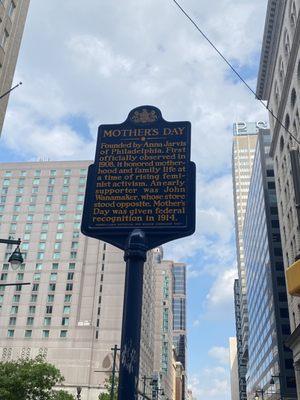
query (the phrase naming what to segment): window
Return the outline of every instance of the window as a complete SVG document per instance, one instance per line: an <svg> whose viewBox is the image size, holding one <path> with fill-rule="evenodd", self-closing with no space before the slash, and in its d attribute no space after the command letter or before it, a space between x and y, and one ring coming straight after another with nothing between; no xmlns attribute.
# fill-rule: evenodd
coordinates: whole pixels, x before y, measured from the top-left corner
<svg viewBox="0 0 300 400"><path fill-rule="evenodd" d="M62 195L61 200L61 202L67 202L68 198L68 195Z"/></svg>
<svg viewBox="0 0 300 400"><path fill-rule="evenodd" d="M48 294L47 301L48 302L53 302L54 300L54 295L50 294L49 296Z"/></svg>
<svg viewBox="0 0 300 400"><path fill-rule="evenodd" d="M50 283L49 286L49 291L55 291L56 288L56 284L54 283Z"/></svg>
<svg viewBox="0 0 300 400"><path fill-rule="evenodd" d="M61 325L66 326L70 325L69 324L69 317L64 317L63 316Z"/></svg>
<svg viewBox="0 0 300 400"><path fill-rule="evenodd" d="M297 98L296 92L295 88L293 88L291 94L291 102L292 108L294 108Z"/></svg>
<svg viewBox="0 0 300 400"><path fill-rule="evenodd" d="M57 263L52 263L52 269L54 270L58 270L59 266L59 264Z"/></svg>
<svg viewBox="0 0 300 400"><path fill-rule="evenodd" d="M56 176L56 172L58 171L54 170L50 170L50 176Z"/></svg>
<svg viewBox="0 0 300 400"><path fill-rule="evenodd" d="M80 193L84 193L85 191L85 186L79 186L78 191Z"/></svg>
<svg viewBox="0 0 300 400"><path fill-rule="evenodd" d="M53 281L55 282L57 279L57 273L51 273L50 276L50 281L54 282Z"/></svg>
<svg viewBox="0 0 300 400"><path fill-rule="evenodd" d="M70 306L64 306L63 310L63 314L70 314Z"/></svg>
<svg viewBox="0 0 300 400"><path fill-rule="evenodd" d="M77 255L77 252L75 251L71 251L70 254L70 258L72 259L76 259Z"/></svg>
<svg viewBox="0 0 300 400"><path fill-rule="evenodd" d="M39 245L38 249L39 247L39 250L45 250L46 246L45 242L40 242Z"/></svg>
<svg viewBox="0 0 300 400"><path fill-rule="evenodd" d="M37 272L39 273L34 273L33 278L34 281L39 281L41 277L41 273Z"/></svg>
<svg viewBox="0 0 300 400"><path fill-rule="evenodd" d="M31 223L27 223L25 226L25 232L31 232L32 228L32 224Z"/></svg>
<svg viewBox="0 0 300 400"><path fill-rule="evenodd" d="M12 338L14 337L14 330L8 330L7 333L7 337Z"/></svg>
<svg viewBox="0 0 300 400"><path fill-rule="evenodd" d="M3 182L3 186L6 187L10 185L10 179L4 179Z"/></svg>
<svg viewBox="0 0 300 400"><path fill-rule="evenodd" d="M60 337L63 338L67 337L67 330L61 330L60 333Z"/></svg>
<svg viewBox="0 0 300 400"><path fill-rule="evenodd" d="M73 226L74 230L79 230L80 228L80 222L75 222Z"/></svg>
<svg viewBox="0 0 300 400"><path fill-rule="evenodd" d="M66 294L64 300L64 302L71 302L72 296L71 294Z"/></svg>
<svg viewBox="0 0 300 400"><path fill-rule="evenodd" d="M53 255L53 259L59 259L60 257L60 252L54 252Z"/></svg>
<svg viewBox="0 0 300 400"><path fill-rule="evenodd" d="M58 232L56 235L56 240L62 240L63 236L63 233L62 232Z"/></svg>
<svg viewBox="0 0 300 400"><path fill-rule="evenodd" d="M67 186L63 186L62 192L64 193L68 193L69 191L69 187Z"/></svg>
<svg viewBox="0 0 300 400"><path fill-rule="evenodd" d="M27 338L31 338L32 336L32 330L25 330L25 332L24 337Z"/></svg>
<svg viewBox="0 0 300 400"><path fill-rule="evenodd" d="M38 252L37 255L37 259L41 260L44 259L44 252Z"/></svg>
<svg viewBox="0 0 300 400"><path fill-rule="evenodd" d="M16 317L10 317L9 321L9 325L16 325Z"/></svg>
<svg viewBox="0 0 300 400"><path fill-rule="evenodd" d="M3 264L2 270L9 270L9 264L5 263L6 264Z"/></svg>
<svg viewBox="0 0 300 400"><path fill-rule="evenodd" d="M290 40L289 35L287 30L286 29L284 36L284 48L286 56L289 56L290 52Z"/></svg>
<svg viewBox="0 0 300 400"><path fill-rule="evenodd" d="M35 178L33 181L33 185L39 185L40 183L40 179L39 178Z"/></svg>
<svg viewBox="0 0 300 400"><path fill-rule="evenodd" d="M42 231L47 231L48 229L48 223L43 223L41 227Z"/></svg>
<svg viewBox="0 0 300 400"><path fill-rule="evenodd" d="M49 221L50 219L50 214L44 214L43 217L44 222L45 221Z"/></svg>
<svg viewBox="0 0 300 400"><path fill-rule="evenodd" d="M11 314L17 314L18 312L18 306L12 306L11 309Z"/></svg>
<svg viewBox="0 0 300 400"><path fill-rule="evenodd" d="M72 291L73 289L73 283L67 283L66 286L66 290L68 291Z"/></svg>
<svg viewBox="0 0 300 400"><path fill-rule="evenodd" d="M51 211L51 204L46 204L44 208L45 211L47 212Z"/></svg>
<svg viewBox="0 0 300 400"><path fill-rule="evenodd" d="M80 177L79 182L80 185L83 184L87 183L86 182L86 177Z"/></svg>
<svg viewBox="0 0 300 400"><path fill-rule="evenodd" d="M78 242L72 242L71 245L71 249L73 250L77 250L78 248Z"/></svg>
<svg viewBox="0 0 300 400"><path fill-rule="evenodd" d="M73 280L74 274L73 272L69 272L67 276L67 280Z"/></svg>
<svg viewBox="0 0 300 400"><path fill-rule="evenodd" d="M44 320L44 325L46 326L50 326L51 324L51 317L45 317Z"/></svg>
<svg viewBox="0 0 300 400"><path fill-rule="evenodd" d="M78 211L82 211L83 209L83 204L77 204L76 209Z"/></svg>
<svg viewBox="0 0 300 400"><path fill-rule="evenodd" d="M61 203L60 208L59 210L64 212L65 211L67 210L67 205L63 204L62 205Z"/></svg>
<svg viewBox="0 0 300 400"><path fill-rule="evenodd" d="M80 202L84 201L84 195L78 195L77 197L77 201Z"/></svg>
<svg viewBox="0 0 300 400"><path fill-rule="evenodd" d="M47 305L46 308L46 313L48 314L52 314L53 308L52 304L51 306Z"/></svg>
<svg viewBox="0 0 300 400"><path fill-rule="evenodd" d="M65 218L65 214L59 214L59 220L64 220Z"/></svg>
<svg viewBox="0 0 300 400"><path fill-rule="evenodd" d="M65 169L64 172L65 177L66 176L70 176L71 174L71 169Z"/></svg>
<svg viewBox="0 0 300 400"><path fill-rule="evenodd" d="M61 242L55 242L54 249L56 250L60 250L61 248Z"/></svg>
<svg viewBox="0 0 300 400"><path fill-rule="evenodd" d="M16 204L20 204L22 201L22 196L16 196L15 201Z"/></svg>
<svg viewBox="0 0 300 400"><path fill-rule="evenodd" d="M52 202L52 195L47 195L46 198L46 202Z"/></svg>
<svg viewBox="0 0 300 400"><path fill-rule="evenodd" d="M43 264L41 263L36 263L35 269L38 270L42 270L43 266Z"/></svg>
<svg viewBox="0 0 300 400"><path fill-rule="evenodd" d="M77 231L73 232L72 238L73 237L75 239L79 238L80 234L78 231Z"/></svg>
<svg viewBox="0 0 300 400"><path fill-rule="evenodd" d="M36 306L29 306L29 314L34 314L36 309Z"/></svg>
<svg viewBox="0 0 300 400"><path fill-rule="evenodd" d="M75 269L75 265L77 264L73 263L69 263L69 268L70 270L74 270Z"/></svg>
<svg viewBox="0 0 300 400"><path fill-rule="evenodd" d="M24 273L17 273L17 281L22 281L24 277Z"/></svg>
<svg viewBox="0 0 300 400"><path fill-rule="evenodd" d="M34 193L38 193L38 189L40 188L37 187L33 187L31 192Z"/></svg>
<svg viewBox="0 0 300 400"><path fill-rule="evenodd" d="M63 183L64 185L68 185L70 181L70 178L64 178Z"/></svg>
<svg viewBox="0 0 300 400"><path fill-rule="evenodd" d="M30 300L30 302L36 302L37 300L37 295L36 294L32 294Z"/></svg>
<svg viewBox="0 0 300 400"><path fill-rule="evenodd" d="M6 273L2 273L0 279L2 281L8 280L7 279L8 274Z"/></svg>
<svg viewBox="0 0 300 400"><path fill-rule="evenodd" d="M47 232L42 232L40 235L40 240L46 240L47 238Z"/></svg>
<svg viewBox="0 0 300 400"><path fill-rule="evenodd" d="M64 222L60 222L59 224L58 222L57 229L58 230L62 230L64 227Z"/></svg>
<svg viewBox="0 0 300 400"><path fill-rule="evenodd" d="M39 287L39 284L38 283L34 283L32 287L32 291L38 291Z"/></svg>
<svg viewBox="0 0 300 400"><path fill-rule="evenodd" d="M4 48L6 43L9 36L9 34L7 30L5 29L3 34L2 36L1 43L1 47Z"/></svg>
<svg viewBox="0 0 300 400"><path fill-rule="evenodd" d="M42 337L45 338L49 338L49 330L43 330L42 333Z"/></svg>
<svg viewBox="0 0 300 400"><path fill-rule="evenodd" d="M41 170L35 170L35 175L34 173L35 177L40 177L41 173Z"/></svg>
<svg viewBox="0 0 300 400"><path fill-rule="evenodd" d="M13 302L19 302L20 300L20 295L14 295L13 298Z"/></svg>

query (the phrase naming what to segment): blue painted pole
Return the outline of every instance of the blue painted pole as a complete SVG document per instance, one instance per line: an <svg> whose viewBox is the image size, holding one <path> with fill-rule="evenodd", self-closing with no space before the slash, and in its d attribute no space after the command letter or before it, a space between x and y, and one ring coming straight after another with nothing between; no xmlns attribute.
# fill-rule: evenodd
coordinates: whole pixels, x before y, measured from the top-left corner
<svg viewBox="0 0 300 400"><path fill-rule="evenodd" d="M121 349L121 357L119 379L118 400L138 400L138 395L139 369L140 347L142 310L143 288L143 270L147 255L146 239L143 231L136 229L129 236L124 256L126 263L126 270L123 313Z"/></svg>

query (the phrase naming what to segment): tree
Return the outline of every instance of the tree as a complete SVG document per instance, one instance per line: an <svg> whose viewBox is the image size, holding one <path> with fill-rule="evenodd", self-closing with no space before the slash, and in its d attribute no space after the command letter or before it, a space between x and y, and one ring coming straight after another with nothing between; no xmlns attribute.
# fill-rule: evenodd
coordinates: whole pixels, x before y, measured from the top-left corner
<svg viewBox="0 0 300 400"><path fill-rule="evenodd" d="M0 400L74 400L73 396L66 397L69 393L62 391L54 391L53 387L58 384L62 383L64 379L59 370L53 365L46 362L43 357L39 356L34 359L21 359L14 361L0 362Z"/></svg>
<svg viewBox="0 0 300 400"><path fill-rule="evenodd" d="M104 389L105 387L106 391L105 393L101 393L98 398L100 400L111 400L110 393L111 395L112 381L112 375L110 375L108 379L107 377L104 384ZM118 392L118 379L115 375L114 386L114 393L113 400L117 400Z"/></svg>

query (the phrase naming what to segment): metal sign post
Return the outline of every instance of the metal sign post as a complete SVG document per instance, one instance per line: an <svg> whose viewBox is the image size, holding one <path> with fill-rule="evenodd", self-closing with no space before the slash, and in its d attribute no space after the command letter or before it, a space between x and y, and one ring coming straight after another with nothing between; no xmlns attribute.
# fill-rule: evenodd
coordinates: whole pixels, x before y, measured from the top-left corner
<svg viewBox="0 0 300 400"><path fill-rule="evenodd" d="M95 162L89 167L81 230L83 234L109 243L125 251L126 270L119 383L119 400L137 400L138 394L143 287L143 270L147 251L169 241L191 235L195 229L195 164L190 161L191 135L191 125L189 121L169 122L164 120L160 110L152 106L141 106L131 111L126 121L121 124L99 126Z"/></svg>

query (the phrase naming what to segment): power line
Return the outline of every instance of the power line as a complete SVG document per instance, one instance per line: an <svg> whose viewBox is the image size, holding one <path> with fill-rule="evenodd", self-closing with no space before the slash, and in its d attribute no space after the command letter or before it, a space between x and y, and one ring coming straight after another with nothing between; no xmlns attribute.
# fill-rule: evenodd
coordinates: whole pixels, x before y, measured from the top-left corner
<svg viewBox="0 0 300 400"><path fill-rule="evenodd" d="M203 31L195 21L184 9L176 0L171 0L179 9L192 24L196 29L209 44L215 51L223 60L225 62L238 78L247 88L263 106L267 111L269 111L272 116L289 135L300 145L300 141L292 133L269 108L263 101L262 99L257 96L255 92L251 87L230 62L222 53Z"/></svg>

